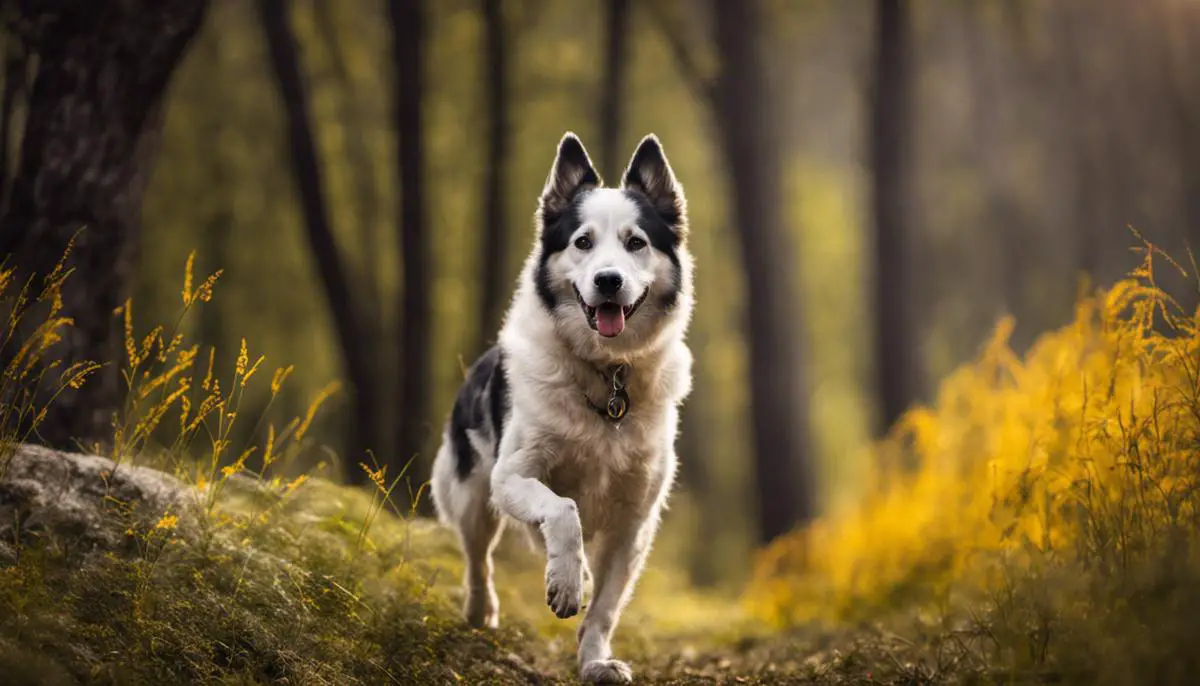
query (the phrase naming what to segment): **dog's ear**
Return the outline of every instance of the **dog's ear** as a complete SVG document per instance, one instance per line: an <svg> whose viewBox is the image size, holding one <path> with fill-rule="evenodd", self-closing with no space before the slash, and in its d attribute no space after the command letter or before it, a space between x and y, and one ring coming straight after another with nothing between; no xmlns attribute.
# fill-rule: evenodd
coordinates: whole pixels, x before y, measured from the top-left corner
<svg viewBox="0 0 1200 686"><path fill-rule="evenodd" d="M686 233L686 201L682 187L678 182L657 137L652 133L642 139L635 151L623 178L622 185L626 189L638 191L644 194L657 214L679 235Z"/></svg>
<svg viewBox="0 0 1200 686"><path fill-rule="evenodd" d="M573 132L567 132L560 141L556 158L547 179L540 199L539 208L544 223L552 223L566 210L577 193L586 187L600 186L602 182L579 138Z"/></svg>

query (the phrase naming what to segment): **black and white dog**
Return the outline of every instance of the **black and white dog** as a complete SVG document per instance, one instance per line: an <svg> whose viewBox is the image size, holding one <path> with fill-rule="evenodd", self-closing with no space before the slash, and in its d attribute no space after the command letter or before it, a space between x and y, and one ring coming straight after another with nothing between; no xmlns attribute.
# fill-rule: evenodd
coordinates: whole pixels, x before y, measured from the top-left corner
<svg viewBox="0 0 1200 686"><path fill-rule="evenodd" d="M593 580L593 593L578 631L580 677L589 682L630 682L630 667L612 656L610 640L651 547L676 470L675 444L679 405L690 391L692 356L684 340L693 307L693 260L687 250L686 200L656 136L641 140L618 188L605 188L579 139L569 132L562 139L535 216L537 235L496 345L475 361L455 402L433 470L432 492L441 521L457 530L466 560L466 618L474 626L495 627L498 622L498 602L492 579L492 552L507 517L527 526L546 554L546 602L560 619L576 615L581 610L585 576ZM590 543L590 572L583 543Z"/></svg>

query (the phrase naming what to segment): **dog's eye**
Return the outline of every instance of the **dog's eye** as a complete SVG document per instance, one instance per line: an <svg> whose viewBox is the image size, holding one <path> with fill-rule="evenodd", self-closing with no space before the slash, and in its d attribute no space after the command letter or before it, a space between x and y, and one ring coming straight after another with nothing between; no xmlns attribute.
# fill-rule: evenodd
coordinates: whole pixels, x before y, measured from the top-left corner
<svg viewBox="0 0 1200 686"><path fill-rule="evenodd" d="M592 242L590 238L586 236L580 236L575 240L574 244L577 249L586 251L592 248Z"/></svg>
<svg viewBox="0 0 1200 686"><path fill-rule="evenodd" d="M626 246L628 251L633 252L640 250L647 246L646 241L639 237L632 237L627 241Z"/></svg>

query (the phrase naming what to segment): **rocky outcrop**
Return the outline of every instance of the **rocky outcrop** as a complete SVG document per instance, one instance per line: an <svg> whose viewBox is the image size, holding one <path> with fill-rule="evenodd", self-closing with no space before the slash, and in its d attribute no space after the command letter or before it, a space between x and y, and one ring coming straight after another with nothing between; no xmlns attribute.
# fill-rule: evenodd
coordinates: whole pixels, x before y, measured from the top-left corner
<svg viewBox="0 0 1200 686"><path fill-rule="evenodd" d="M13 543L28 542L46 533L54 533L55 537L88 548L117 546L130 523L167 513L180 514L195 503L194 492L178 479L157 470L117 463L100 456L62 452L31 445L20 445L7 464L0 462L0 542L0 561L13 555Z"/></svg>

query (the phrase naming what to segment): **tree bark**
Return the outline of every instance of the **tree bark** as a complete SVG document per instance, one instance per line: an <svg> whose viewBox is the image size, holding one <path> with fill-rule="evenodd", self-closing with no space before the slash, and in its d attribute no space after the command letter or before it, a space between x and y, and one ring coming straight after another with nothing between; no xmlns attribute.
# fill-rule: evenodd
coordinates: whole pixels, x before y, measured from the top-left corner
<svg viewBox="0 0 1200 686"><path fill-rule="evenodd" d="M205 104L202 123L194 134L204 139L207 149L211 151L202 162L206 176L205 185L206 191L217 205L206 218L203 240L203 251L198 262L204 267L199 273L208 274L224 269L227 279L232 265L235 218L231 193L232 186L229 161L222 146L222 139L229 126L228 115L230 101L217 86L215 96ZM200 310L195 334L201 347L223 351L229 338L225 325L226 319L222 302L218 299L204 304ZM198 55L213 71L214 84L227 69L217 37L207 35L196 48Z"/></svg>
<svg viewBox="0 0 1200 686"><path fill-rule="evenodd" d="M287 116L287 133L294 177L304 218L306 234L328 302L341 352L345 375L351 387L351 416L346 461L349 466L366 460L366 450L374 448L381 431L375 420L381 395L370 354L370 346L350 280L334 236L324 196L321 165L315 148L304 80L300 68L295 41L288 20L286 0L259 0L258 6L272 68L278 84ZM348 475L354 478L360 473L352 465Z"/></svg>
<svg viewBox="0 0 1200 686"><path fill-rule="evenodd" d="M96 447L111 440L113 414L120 408L123 395L120 381L121 337L113 311L126 297L138 240L142 200L162 126L164 91L205 17L206 0L131 0L123 2L71 2L21 3L16 7L23 21L34 28L28 48L37 56L37 72L29 87L26 123L9 199L0 228L0 251L25 275L46 275L61 257L70 239L79 234L68 266L74 269L63 289L63 313L75 322L51 354L64 367L82 360L112 362L78 389L67 389L50 408L39 429L40 441L59 448Z"/></svg>
<svg viewBox="0 0 1200 686"><path fill-rule="evenodd" d="M369 128L368 119L356 103L353 79L339 37L333 2L317 2L314 6L318 34L329 55L332 69L342 91L336 116L342 120L349 174L354 190L360 264L354 285L364 304L363 310L367 315L363 322L374 342L383 339L379 268L380 241L377 229L380 203L376 189L374 163L364 134Z"/></svg>
<svg viewBox="0 0 1200 686"><path fill-rule="evenodd" d="M422 111L424 88L423 58L425 34L423 3L419 0L389 0L395 74L395 119L398 146L397 155L402 201L399 225L402 278L402 296L399 332L398 384L399 400L396 446L393 475L415 455L417 471L409 475L413 485L426 480L431 462L422 452L427 440L427 416L429 388L431 299L430 245L426 222L425 197L423 120Z"/></svg>
<svg viewBox="0 0 1200 686"><path fill-rule="evenodd" d="M796 304L799 292L794 281L794 253L783 220L782 167L764 67L757 45L762 36L759 2L713 0L716 25L716 44L723 64L716 91L717 122L732 189L732 220L738 228L747 283L746 299L750 373L750 413L754 435L756 478L759 497L759 533L764 543L810 519L814 514L810 460L810 421L802 369L802 336Z"/></svg>
<svg viewBox="0 0 1200 686"><path fill-rule="evenodd" d="M604 77L599 109L600 115L600 164L601 174L619 175L621 161L618 147L623 113L621 96L624 90L629 14L629 0L608 0L605 6L606 16L606 44Z"/></svg>
<svg viewBox="0 0 1200 686"><path fill-rule="evenodd" d="M875 317L874 348L876 383L880 406L876 434L881 436L898 420L917 396L920 379L920 365L913 328L914 319L909 294L910 245L912 240L909 224L909 154L911 138L909 9L907 0L876 0L875 90L872 101L870 152L873 173L872 204L875 238Z"/></svg>
<svg viewBox="0 0 1200 686"><path fill-rule="evenodd" d="M486 97L488 116L488 139L483 206L485 231L480 258L483 271L476 351L480 354L494 340L511 290L506 259L509 240L507 206L503 181L510 148L509 100L510 92L508 50L501 0L482 0L485 29L484 65L486 75Z"/></svg>
<svg viewBox="0 0 1200 686"><path fill-rule="evenodd" d="M0 213L6 205L10 187L11 151L13 124L18 98L24 94L26 87L25 81L27 65L25 49L19 36L10 31L6 37L6 43L4 47L4 82L2 94L0 98Z"/></svg>

